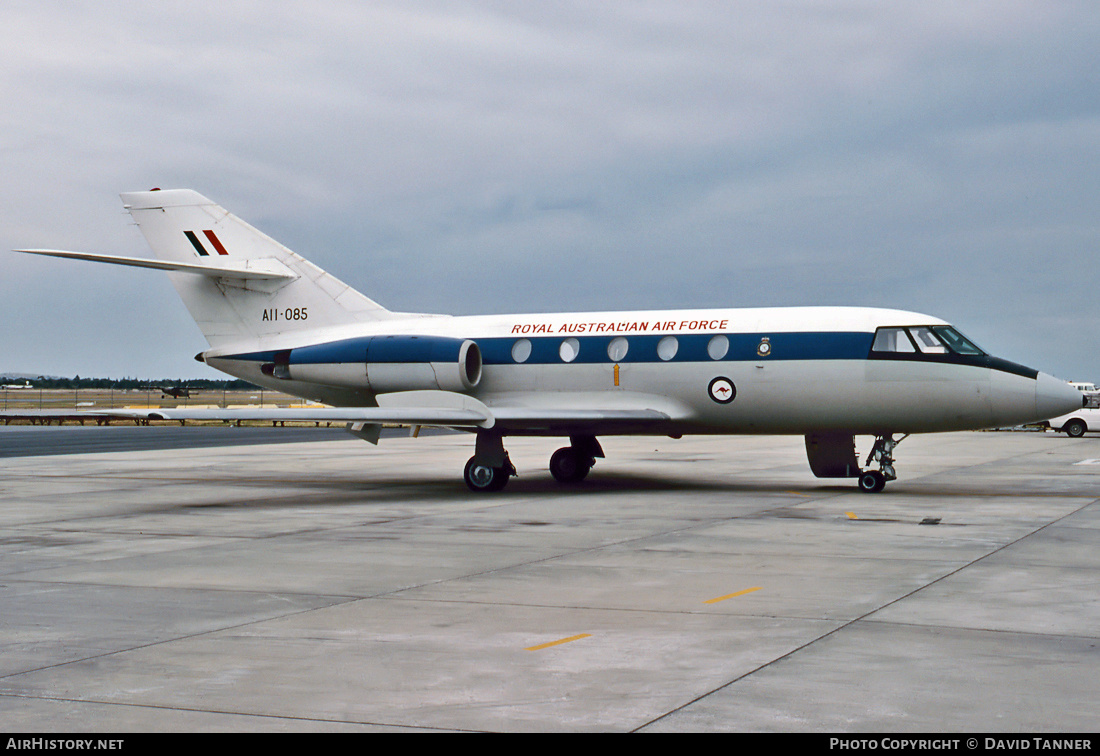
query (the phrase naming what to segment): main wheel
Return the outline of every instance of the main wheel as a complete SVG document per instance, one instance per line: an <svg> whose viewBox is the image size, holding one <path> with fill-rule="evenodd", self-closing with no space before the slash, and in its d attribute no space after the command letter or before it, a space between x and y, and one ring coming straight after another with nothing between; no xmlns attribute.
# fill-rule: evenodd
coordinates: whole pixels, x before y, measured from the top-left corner
<svg viewBox="0 0 1100 756"><path fill-rule="evenodd" d="M858 486L860 491L867 493L876 493L882 491L886 482L885 477L880 471L868 471L862 473L858 479Z"/></svg>
<svg viewBox="0 0 1100 756"><path fill-rule="evenodd" d="M560 482L567 483L576 483L582 481L587 475L595 460L582 454L572 446L559 449L553 454L550 460L549 468L553 477Z"/></svg>
<svg viewBox="0 0 1100 756"><path fill-rule="evenodd" d="M1080 438L1086 433L1087 427L1084 421L1079 419L1074 419L1067 423L1063 428L1067 435L1074 438Z"/></svg>
<svg viewBox="0 0 1100 756"><path fill-rule="evenodd" d="M505 467L494 468L487 465L476 463L473 457L465 464L464 478L469 490L476 492L494 492L503 489L510 476L510 471Z"/></svg>

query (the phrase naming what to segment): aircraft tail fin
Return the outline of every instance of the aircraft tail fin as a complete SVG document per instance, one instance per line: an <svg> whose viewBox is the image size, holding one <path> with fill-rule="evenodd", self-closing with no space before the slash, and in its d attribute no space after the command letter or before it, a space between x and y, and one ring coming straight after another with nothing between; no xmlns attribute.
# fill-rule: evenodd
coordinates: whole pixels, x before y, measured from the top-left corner
<svg viewBox="0 0 1100 756"><path fill-rule="evenodd" d="M153 190L119 195L157 257L163 261L176 290L212 347L276 334L394 317L389 311L196 192L189 190ZM102 262L124 262L103 257Z"/></svg>

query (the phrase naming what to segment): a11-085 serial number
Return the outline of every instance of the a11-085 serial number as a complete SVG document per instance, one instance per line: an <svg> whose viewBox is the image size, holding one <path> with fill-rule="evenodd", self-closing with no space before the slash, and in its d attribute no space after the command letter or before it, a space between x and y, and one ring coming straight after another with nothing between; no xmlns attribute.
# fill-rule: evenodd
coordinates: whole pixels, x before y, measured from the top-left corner
<svg viewBox="0 0 1100 756"><path fill-rule="evenodd" d="M307 307L294 307L281 309L275 308L263 309L262 321L266 322L271 321L303 321L308 319Z"/></svg>

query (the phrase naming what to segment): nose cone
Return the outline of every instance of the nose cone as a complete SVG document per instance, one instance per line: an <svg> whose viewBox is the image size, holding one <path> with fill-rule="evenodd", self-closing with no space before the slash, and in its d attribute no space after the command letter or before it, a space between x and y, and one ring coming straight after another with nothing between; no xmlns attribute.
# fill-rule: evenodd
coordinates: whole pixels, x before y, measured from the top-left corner
<svg viewBox="0 0 1100 756"><path fill-rule="evenodd" d="M1036 410L1041 419L1048 419L1069 413L1081 408L1084 403L1084 397L1081 392L1066 382L1044 373L1039 373L1036 379Z"/></svg>

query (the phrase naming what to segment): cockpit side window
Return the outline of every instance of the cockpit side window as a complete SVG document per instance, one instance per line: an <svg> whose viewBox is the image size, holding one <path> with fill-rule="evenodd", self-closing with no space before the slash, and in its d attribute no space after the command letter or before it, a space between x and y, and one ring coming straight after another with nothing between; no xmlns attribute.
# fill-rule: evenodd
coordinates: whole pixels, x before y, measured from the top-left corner
<svg viewBox="0 0 1100 756"><path fill-rule="evenodd" d="M905 328L879 328L872 346L872 351L876 352L899 353L915 353L916 349L906 332Z"/></svg>

